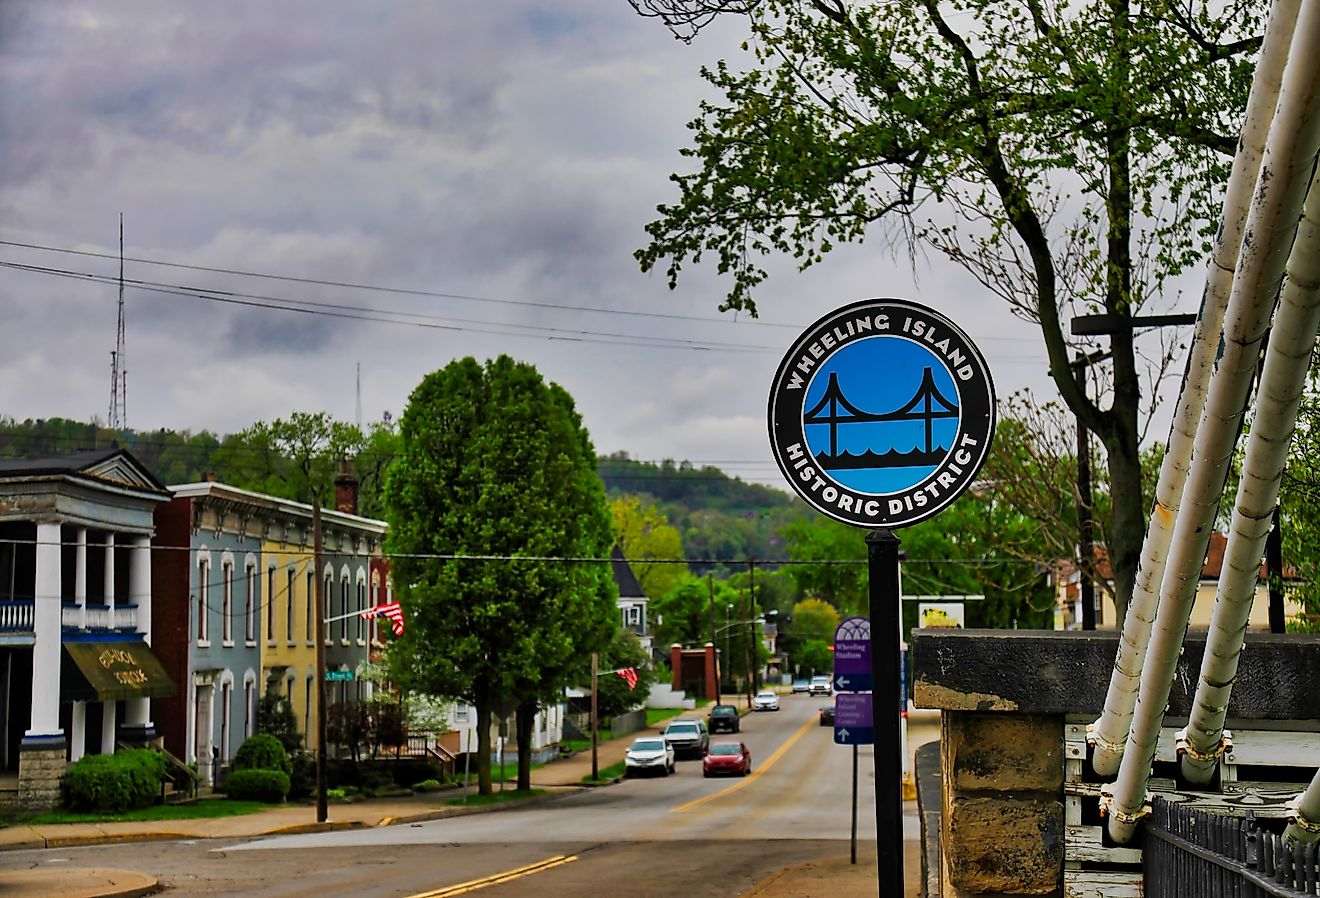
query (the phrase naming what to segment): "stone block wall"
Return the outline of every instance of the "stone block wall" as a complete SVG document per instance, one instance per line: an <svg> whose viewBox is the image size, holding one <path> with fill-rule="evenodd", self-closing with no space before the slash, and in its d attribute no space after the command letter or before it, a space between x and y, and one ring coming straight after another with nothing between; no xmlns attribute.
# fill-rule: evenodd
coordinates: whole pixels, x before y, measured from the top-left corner
<svg viewBox="0 0 1320 898"><path fill-rule="evenodd" d="M942 715L941 748L944 792L941 834L945 895L1057 895L1062 879L1064 838L1063 777L1063 719L1053 715L1008 715L991 712L947 712Z"/></svg>
<svg viewBox="0 0 1320 898"><path fill-rule="evenodd" d="M66 747L62 745L56 748L37 748L21 747L19 771L18 805L26 812L37 812L59 808L62 803L62 782L67 770Z"/></svg>

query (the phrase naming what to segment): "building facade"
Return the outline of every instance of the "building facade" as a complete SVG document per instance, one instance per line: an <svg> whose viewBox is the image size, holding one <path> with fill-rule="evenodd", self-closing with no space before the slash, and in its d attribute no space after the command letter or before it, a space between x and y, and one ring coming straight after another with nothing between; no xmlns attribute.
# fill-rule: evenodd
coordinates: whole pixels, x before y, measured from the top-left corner
<svg viewBox="0 0 1320 898"><path fill-rule="evenodd" d="M60 784L68 765L86 754L113 753L120 743L142 743L156 736L152 702L172 695L176 687L153 651L153 585L150 542L154 528L154 511L170 497L164 486L128 452L116 449L87 451L56 457L0 461L0 733L0 804L31 812L60 804Z"/></svg>

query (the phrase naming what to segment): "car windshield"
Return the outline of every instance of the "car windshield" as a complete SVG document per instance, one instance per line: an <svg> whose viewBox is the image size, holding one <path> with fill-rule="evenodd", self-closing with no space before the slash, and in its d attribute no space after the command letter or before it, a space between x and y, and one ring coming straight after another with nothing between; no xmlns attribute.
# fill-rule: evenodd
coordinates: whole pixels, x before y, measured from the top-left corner
<svg viewBox="0 0 1320 898"><path fill-rule="evenodd" d="M817 676L813 678L812 682L819 683L829 683L829 677L825 676Z"/></svg>
<svg viewBox="0 0 1320 898"><path fill-rule="evenodd" d="M776 693L767 691L765 692L758 693L757 698L764 699L771 699L775 698Z"/></svg>
<svg viewBox="0 0 1320 898"><path fill-rule="evenodd" d="M737 709L731 706L715 706L711 712L712 716L733 716L737 715Z"/></svg>
<svg viewBox="0 0 1320 898"><path fill-rule="evenodd" d="M716 744L710 748L710 754L715 755L741 755L741 746L734 744Z"/></svg>
<svg viewBox="0 0 1320 898"><path fill-rule="evenodd" d="M690 734L698 732L696 724L692 723L677 723L669 725L666 733L677 734Z"/></svg>
<svg viewBox="0 0 1320 898"><path fill-rule="evenodd" d="M656 739L648 739L644 740L636 740L631 748L636 751L660 751L664 750L664 744L662 740Z"/></svg>

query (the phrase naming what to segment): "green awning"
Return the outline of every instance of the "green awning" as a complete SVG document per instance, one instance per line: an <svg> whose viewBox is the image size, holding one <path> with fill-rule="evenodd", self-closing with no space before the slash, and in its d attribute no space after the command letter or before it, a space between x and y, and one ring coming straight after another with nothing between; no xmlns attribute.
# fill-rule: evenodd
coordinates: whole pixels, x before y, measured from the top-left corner
<svg viewBox="0 0 1320 898"><path fill-rule="evenodd" d="M140 641L64 643L66 659L62 669L62 700L67 701L110 701L148 697L169 697L175 694L176 688L156 656L146 644Z"/></svg>

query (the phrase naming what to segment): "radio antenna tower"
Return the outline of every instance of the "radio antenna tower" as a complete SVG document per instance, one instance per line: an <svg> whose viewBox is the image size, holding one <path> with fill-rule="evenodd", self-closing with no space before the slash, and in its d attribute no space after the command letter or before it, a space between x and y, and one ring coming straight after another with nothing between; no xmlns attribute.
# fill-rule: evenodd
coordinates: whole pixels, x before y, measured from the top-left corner
<svg viewBox="0 0 1320 898"><path fill-rule="evenodd" d="M122 212L120 216L119 239L120 256L119 261L118 311L116 347L111 354L111 396L109 412L109 427L113 430L119 431L127 428L126 412L126 402L127 396L126 377L124 284L124 256L123 217Z"/></svg>

